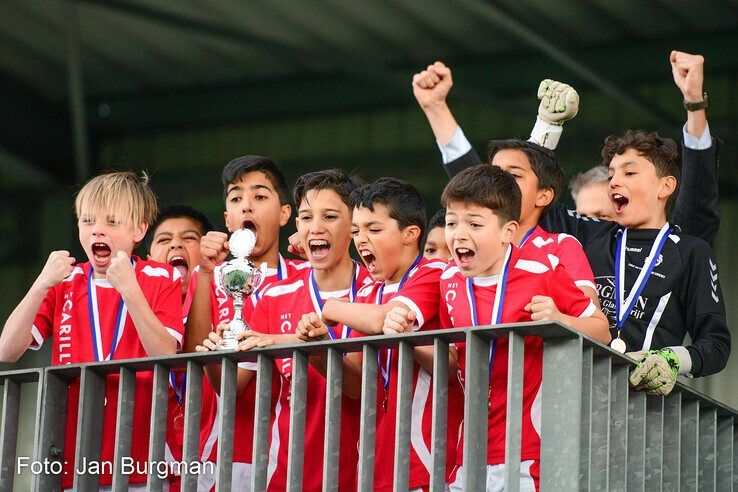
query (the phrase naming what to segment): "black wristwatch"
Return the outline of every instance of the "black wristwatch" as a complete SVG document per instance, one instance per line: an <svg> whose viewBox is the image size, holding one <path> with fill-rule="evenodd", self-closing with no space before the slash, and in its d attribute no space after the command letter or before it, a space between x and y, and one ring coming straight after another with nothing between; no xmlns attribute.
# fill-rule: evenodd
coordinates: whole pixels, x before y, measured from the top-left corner
<svg viewBox="0 0 738 492"><path fill-rule="evenodd" d="M683 105L686 111L696 111L706 109L708 106L708 96L707 92L703 92L703 100L699 102L688 102L685 100L683 100Z"/></svg>

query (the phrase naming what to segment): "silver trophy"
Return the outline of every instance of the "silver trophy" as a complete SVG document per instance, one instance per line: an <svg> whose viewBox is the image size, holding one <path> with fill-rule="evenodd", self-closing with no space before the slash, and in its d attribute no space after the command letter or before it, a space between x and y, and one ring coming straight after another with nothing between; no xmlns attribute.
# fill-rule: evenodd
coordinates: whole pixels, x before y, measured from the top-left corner
<svg viewBox="0 0 738 492"><path fill-rule="evenodd" d="M250 296L261 282L262 276L262 271L251 263L247 258L251 253L256 243L256 237L253 231L246 229L240 229L233 233L228 242L231 253L234 258L223 265L220 271L219 282L220 286L227 295L233 298L235 316L229 323L229 329L224 330L222 335L223 343L220 349L224 350L235 349L238 345L237 336L250 328L242 316L242 310L244 303L244 298Z"/></svg>

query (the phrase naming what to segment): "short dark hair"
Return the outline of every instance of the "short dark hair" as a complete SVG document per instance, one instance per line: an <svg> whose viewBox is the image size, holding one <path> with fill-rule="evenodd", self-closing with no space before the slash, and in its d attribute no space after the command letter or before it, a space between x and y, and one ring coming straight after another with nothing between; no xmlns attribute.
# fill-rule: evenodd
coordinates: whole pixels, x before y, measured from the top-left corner
<svg viewBox="0 0 738 492"><path fill-rule="evenodd" d="M445 228L445 218L446 212L445 208L441 208L432 216L428 222L428 231L438 227Z"/></svg>
<svg viewBox="0 0 738 492"><path fill-rule="evenodd" d="M676 142L669 138L662 137L656 132L647 132L643 130L627 130L622 136L609 135L605 140L602 152L602 165L608 168L615 155L620 155L631 149L635 150L638 154L644 157L654 165L658 177L672 176L678 181L674 193L667 199L665 210L668 216L672 208L678 192L681 172L678 149Z"/></svg>
<svg viewBox="0 0 738 492"><path fill-rule="evenodd" d="M146 242L147 250L150 250L153 238L157 228L164 222L169 219L178 218L186 218L190 219L199 225L200 231L202 235L214 229L212 223L204 213L197 209L188 205L179 204L175 204L162 209L158 214L154 222L149 228L147 233Z"/></svg>
<svg viewBox="0 0 738 492"><path fill-rule="evenodd" d="M491 163L494 157L499 151L507 149L520 150L526 155L530 163L532 169L538 179L538 189L552 189L554 193L554 198L551 203L557 200L561 195L565 187L566 181L564 172L554 152L547 148L532 142L520 139L504 139L502 140L491 140L488 144L488 162Z"/></svg>
<svg viewBox="0 0 738 492"><path fill-rule="evenodd" d="M350 197L353 192L364 184L362 180L356 176L348 173L341 169L332 169L307 173L299 177L295 183L293 190L293 199L295 207L299 207L307 192L311 190L319 190L326 189L334 191L351 210L352 208Z"/></svg>
<svg viewBox="0 0 738 492"><path fill-rule="evenodd" d="M224 200L227 198L229 185L234 183L245 175L252 172L260 172L265 175L274 188L282 205L288 204L288 186L284 175L276 162L269 158L263 156L251 155L246 155L231 160L224 168L222 174L223 194Z"/></svg>
<svg viewBox="0 0 738 492"><path fill-rule="evenodd" d="M373 211L375 205L380 204L386 207L391 218L397 221L399 228L403 229L414 224L420 228L420 234L418 238L418 247L422 245L423 236L426 229L426 218L424 201L419 191L412 184L396 178L383 177L353 192L350 198L353 207L363 207Z"/></svg>
<svg viewBox="0 0 738 492"><path fill-rule="evenodd" d="M516 221L520 219L522 195L520 189L512 175L499 167L484 164L467 168L454 176L446 186L441 197L441 203L444 208L448 208L449 204L455 202L467 204L473 204L490 209L500 218L501 224L510 221Z"/></svg>

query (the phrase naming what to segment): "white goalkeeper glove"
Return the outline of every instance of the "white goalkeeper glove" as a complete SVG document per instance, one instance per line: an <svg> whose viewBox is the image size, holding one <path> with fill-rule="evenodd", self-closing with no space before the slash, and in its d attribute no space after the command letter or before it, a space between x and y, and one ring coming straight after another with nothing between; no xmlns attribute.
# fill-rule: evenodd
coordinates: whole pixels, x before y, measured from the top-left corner
<svg viewBox="0 0 738 492"><path fill-rule="evenodd" d="M662 396L668 395L674 387L679 373L679 359L674 351L668 348L663 349L646 351L633 352L625 354L640 362L629 376L630 383L635 389L640 391L645 390L647 394L651 395Z"/></svg>
<svg viewBox="0 0 738 492"><path fill-rule="evenodd" d="M549 79L544 79L539 86L537 96L540 101L536 123L528 140L555 151L562 132L563 123L575 117L579 108L579 95L570 85Z"/></svg>

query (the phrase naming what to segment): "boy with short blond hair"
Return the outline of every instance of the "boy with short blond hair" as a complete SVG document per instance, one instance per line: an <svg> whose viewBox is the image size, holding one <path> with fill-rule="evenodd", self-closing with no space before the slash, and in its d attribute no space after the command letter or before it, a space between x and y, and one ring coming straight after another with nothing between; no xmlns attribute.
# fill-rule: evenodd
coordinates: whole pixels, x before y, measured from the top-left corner
<svg viewBox="0 0 738 492"><path fill-rule="evenodd" d="M52 365L59 365L173 354L182 340L181 291L179 274L173 267L132 256L133 249L142 241L157 212L156 200L145 173L141 178L128 171L99 175L89 181L78 194L75 204L81 244L88 258L87 262L77 264L67 251L52 252L43 270L26 295L7 320L0 338L0 360L14 362L29 348L38 348L46 338L52 337ZM137 372L133 422L131 456L140 466L147 461L153 374ZM62 488L73 486L79 386L78 378L70 383L67 412ZM113 463L119 375L107 375L102 434L101 461ZM128 476L132 489L145 489L146 475L135 473ZM99 485L111 485L111 473L101 473Z"/></svg>

